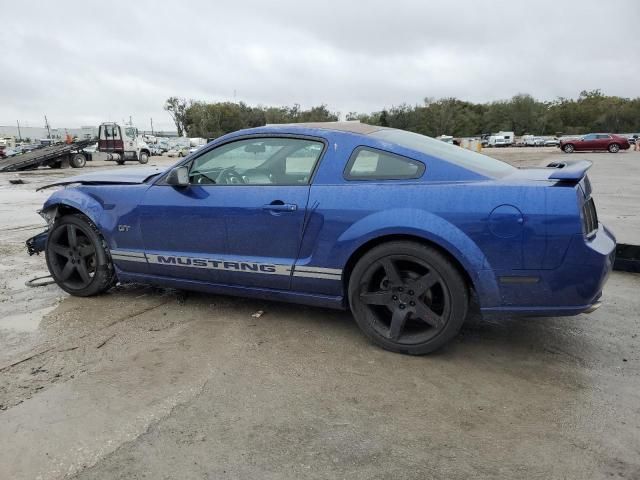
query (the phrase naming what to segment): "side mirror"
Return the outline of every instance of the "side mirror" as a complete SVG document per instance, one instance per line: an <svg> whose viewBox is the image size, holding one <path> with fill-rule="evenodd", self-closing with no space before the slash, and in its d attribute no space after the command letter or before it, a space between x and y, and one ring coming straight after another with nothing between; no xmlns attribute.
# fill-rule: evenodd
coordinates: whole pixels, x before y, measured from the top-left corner
<svg viewBox="0 0 640 480"><path fill-rule="evenodd" d="M175 168L171 170L166 178L166 183L173 186L180 187L184 187L189 186L189 172L188 167L184 166L180 166Z"/></svg>

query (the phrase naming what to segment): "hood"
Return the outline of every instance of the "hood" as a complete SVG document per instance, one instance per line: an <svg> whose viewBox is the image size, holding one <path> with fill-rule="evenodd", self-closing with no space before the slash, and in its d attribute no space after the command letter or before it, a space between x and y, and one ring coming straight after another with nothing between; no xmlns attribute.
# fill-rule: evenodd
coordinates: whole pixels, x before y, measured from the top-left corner
<svg viewBox="0 0 640 480"><path fill-rule="evenodd" d="M127 184L141 184L150 178L167 170L157 167L144 167L140 168L128 168L95 172L63 179L39 188L37 191L56 186L75 184L94 185Z"/></svg>

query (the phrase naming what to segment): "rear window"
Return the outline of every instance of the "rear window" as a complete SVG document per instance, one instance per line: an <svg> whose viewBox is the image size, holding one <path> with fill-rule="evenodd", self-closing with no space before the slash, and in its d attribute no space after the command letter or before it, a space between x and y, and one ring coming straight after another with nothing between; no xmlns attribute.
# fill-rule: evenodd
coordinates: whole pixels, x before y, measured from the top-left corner
<svg viewBox="0 0 640 480"><path fill-rule="evenodd" d="M345 178L352 180L390 180L413 179L421 177L425 169L425 165L419 161L384 151L367 147L357 147L352 154L345 170Z"/></svg>
<svg viewBox="0 0 640 480"><path fill-rule="evenodd" d="M372 132L369 136L432 156L452 163L485 176L496 178L506 176L517 169L513 166L485 155L481 154L416 133L394 129L384 129Z"/></svg>

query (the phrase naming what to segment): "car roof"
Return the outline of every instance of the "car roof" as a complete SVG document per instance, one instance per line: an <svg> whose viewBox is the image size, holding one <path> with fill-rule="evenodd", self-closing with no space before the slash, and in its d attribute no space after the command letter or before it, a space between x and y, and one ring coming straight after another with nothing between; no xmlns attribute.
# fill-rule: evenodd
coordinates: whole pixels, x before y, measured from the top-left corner
<svg viewBox="0 0 640 480"><path fill-rule="evenodd" d="M319 129L340 131L365 135L373 133L380 130L388 129L387 127L377 126L359 122L360 121L345 121L343 122L337 121L335 122L307 122L283 124L268 124L264 126L267 128L282 128L280 127L307 129Z"/></svg>

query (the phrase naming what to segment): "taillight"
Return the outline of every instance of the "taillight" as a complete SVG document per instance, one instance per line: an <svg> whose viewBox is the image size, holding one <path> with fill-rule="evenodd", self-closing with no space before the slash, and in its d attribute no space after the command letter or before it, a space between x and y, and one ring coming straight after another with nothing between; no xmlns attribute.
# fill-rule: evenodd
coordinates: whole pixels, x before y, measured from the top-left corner
<svg viewBox="0 0 640 480"><path fill-rule="evenodd" d="M591 196L582 206L582 213L583 229L585 234L587 238L592 237L597 232L598 228L598 220L597 213L594 201Z"/></svg>

